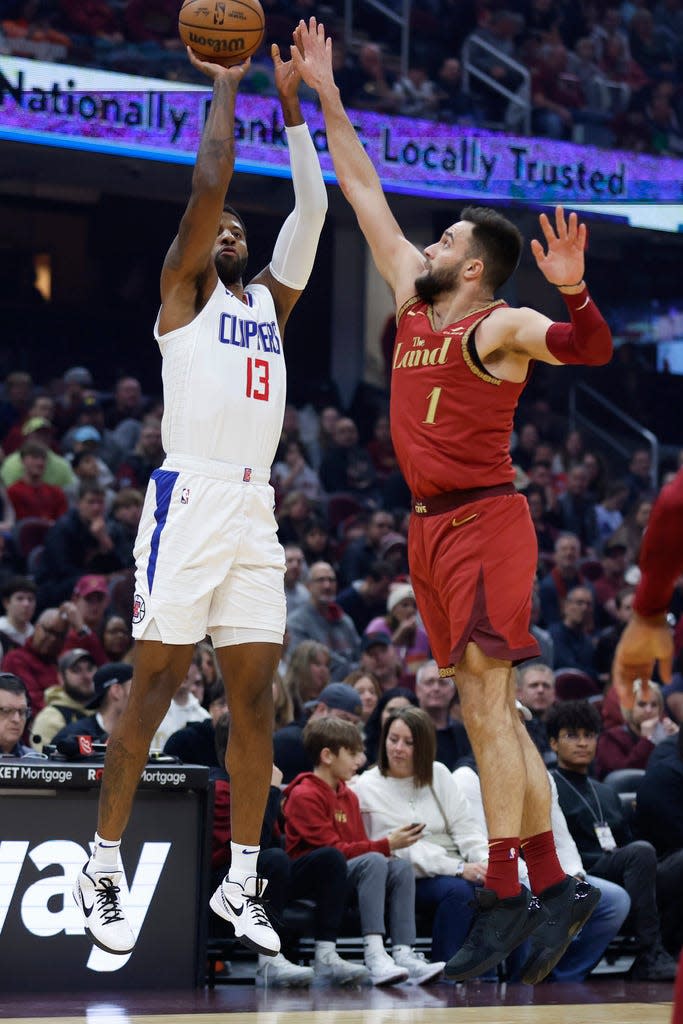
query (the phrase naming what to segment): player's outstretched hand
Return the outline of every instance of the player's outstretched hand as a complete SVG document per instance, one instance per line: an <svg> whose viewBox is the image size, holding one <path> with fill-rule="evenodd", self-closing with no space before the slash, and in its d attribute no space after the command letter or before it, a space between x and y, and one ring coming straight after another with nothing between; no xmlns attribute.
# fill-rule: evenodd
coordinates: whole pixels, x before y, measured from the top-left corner
<svg viewBox="0 0 683 1024"><path fill-rule="evenodd" d="M190 63L200 72L213 81L220 78L224 78L233 83L237 87L251 64L251 58L247 58L247 60L242 63L228 67L205 60L201 59L188 45L186 49Z"/></svg>
<svg viewBox="0 0 683 1024"><path fill-rule="evenodd" d="M317 22L316 17L311 17L307 25L304 19L300 21L294 34L296 45L291 48L292 60L296 68L304 82L319 93L325 87L334 83L332 64L332 42L330 38L326 38L323 24Z"/></svg>
<svg viewBox="0 0 683 1024"><path fill-rule="evenodd" d="M538 239L531 240L531 249L539 268L548 281L555 286L571 286L579 284L583 279L585 264L586 226L578 221L576 213L571 212L567 221L562 206L557 206L555 213L555 229L546 214L542 213L538 219L547 245L547 253Z"/></svg>
<svg viewBox="0 0 683 1024"><path fill-rule="evenodd" d="M292 97L296 95L301 78L300 74L296 67L292 59L283 62L279 47L275 42L271 47L271 56L274 66L275 85L281 97Z"/></svg>
<svg viewBox="0 0 683 1024"><path fill-rule="evenodd" d="M633 684L638 679L642 681L642 693L646 698L649 694L648 682L652 677L656 662L658 663L660 677L664 683L671 681L674 644L671 629L663 615L654 619L644 619L636 614L623 631L615 653L612 669L612 679L622 708L629 709L633 707L635 697Z"/></svg>

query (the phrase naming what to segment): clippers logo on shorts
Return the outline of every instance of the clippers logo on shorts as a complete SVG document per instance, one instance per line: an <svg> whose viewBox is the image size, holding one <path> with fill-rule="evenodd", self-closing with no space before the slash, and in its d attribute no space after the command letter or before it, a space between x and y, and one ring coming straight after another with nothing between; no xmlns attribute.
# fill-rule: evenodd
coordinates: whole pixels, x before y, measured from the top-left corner
<svg viewBox="0 0 683 1024"><path fill-rule="evenodd" d="M190 488L184 487L181 492L180 502L185 505L189 504L190 494Z"/></svg>
<svg viewBox="0 0 683 1024"><path fill-rule="evenodd" d="M135 593L134 597L132 623L136 624L140 622L144 619L146 612L145 602L142 596Z"/></svg>
<svg viewBox="0 0 683 1024"><path fill-rule="evenodd" d="M243 482L251 482L251 477L252 471L250 467L245 467L243 474Z"/></svg>

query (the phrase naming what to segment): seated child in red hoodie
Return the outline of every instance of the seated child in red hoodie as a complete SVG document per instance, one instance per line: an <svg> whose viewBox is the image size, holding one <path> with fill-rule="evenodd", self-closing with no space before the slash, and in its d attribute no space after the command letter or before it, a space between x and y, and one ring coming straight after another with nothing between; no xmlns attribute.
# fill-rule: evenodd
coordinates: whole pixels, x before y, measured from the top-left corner
<svg viewBox="0 0 683 1024"><path fill-rule="evenodd" d="M362 737L356 725L338 718L329 716L310 720L303 732L304 746L315 766L314 771L299 774L284 790L284 804L286 852L296 861L323 847L334 847L343 853L347 862L348 888L357 892L364 943L364 960L374 985L385 985L407 980L422 984L437 977L443 969L444 963L430 964L412 949L415 939L415 876L408 862L392 857L392 851L412 845L419 837L424 825L408 823L380 840L369 840L363 824L358 799L346 784L355 774L364 756ZM384 948L385 906L388 902L392 955Z"/></svg>

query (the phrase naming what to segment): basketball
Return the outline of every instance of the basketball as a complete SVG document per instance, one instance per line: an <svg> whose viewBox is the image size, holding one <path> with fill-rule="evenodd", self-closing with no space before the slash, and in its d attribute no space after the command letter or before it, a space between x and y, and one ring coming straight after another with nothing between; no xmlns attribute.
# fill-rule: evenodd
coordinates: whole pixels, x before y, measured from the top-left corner
<svg viewBox="0 0 683 1024"><path fill-rule="evenodd" d="M184 0L179 15L179 33L182 40L199 58L227 66L240 63L255 53L263 39L265 27L264 13L259 0Z"/></svg>

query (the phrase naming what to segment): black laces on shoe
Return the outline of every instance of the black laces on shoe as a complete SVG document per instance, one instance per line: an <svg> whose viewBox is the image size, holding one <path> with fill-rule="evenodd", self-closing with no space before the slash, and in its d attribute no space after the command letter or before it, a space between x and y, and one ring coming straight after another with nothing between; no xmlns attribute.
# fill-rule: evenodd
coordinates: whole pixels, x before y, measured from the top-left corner
<svg viewBox="0 0 683 1024"><path fill-rule="evenodd" d="M256 897L247 896L246 898L250 905L252 911L254 922L259 925L263 925L272 929L272 925L266 913L264 903L265 901Z"/></svg>
<svg viewBox="0 0 683 1024"><path fill-rule="evenodd" d="M124 920L124 918L119 900L120 887L114 885L111 879L105 877L99 879L95 891L95 897L98 903L98 908L100 912L104 923L106 924Z"/></svg>

